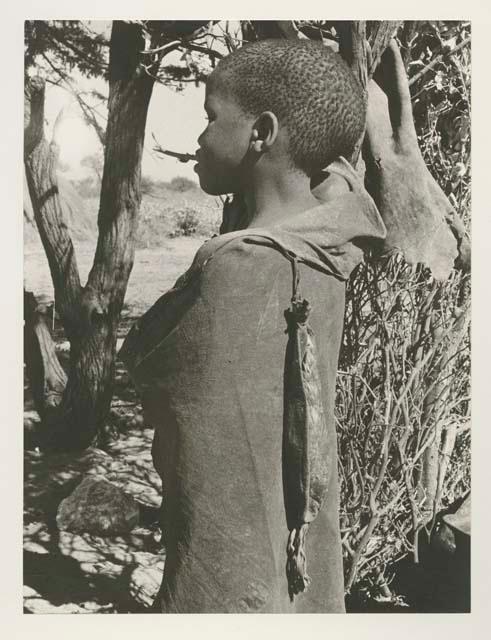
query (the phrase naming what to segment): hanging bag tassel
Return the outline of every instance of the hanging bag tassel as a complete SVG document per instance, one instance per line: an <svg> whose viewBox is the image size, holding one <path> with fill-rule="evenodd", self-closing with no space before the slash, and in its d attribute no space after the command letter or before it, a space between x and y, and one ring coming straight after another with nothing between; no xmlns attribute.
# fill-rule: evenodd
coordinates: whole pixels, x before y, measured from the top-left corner
<svg viewBox="0 0 491 640"><path fill-rule="evenodd" d="M313 332L307 321L311 310L309 302L301 297L298 291L299 279L297 258L290 254L293 274L293 291L290 308L286 312L288 339L285 361L284 392L283 465L283 485L287 525L290 532L288 540L286 570L290 600L307 589L311 581L307 573L307 565L305 541L309 525L317 516L327 489L329 474L327 444L327 429L324 415L315 341Z"/></svg>

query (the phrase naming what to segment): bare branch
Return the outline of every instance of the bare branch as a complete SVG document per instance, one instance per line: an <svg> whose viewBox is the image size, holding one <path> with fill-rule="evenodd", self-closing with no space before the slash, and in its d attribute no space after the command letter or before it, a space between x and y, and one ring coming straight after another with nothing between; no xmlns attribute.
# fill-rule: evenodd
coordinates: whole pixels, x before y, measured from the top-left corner
<svg viewBox="0 0 491 640"><path fill-rule="evenodd" d="M72 95L77 101L87 122L93 127L103 147L105 143L105 130L98 122L94 114L94 109L87 104L83 99L80 92L76 89L67 75L62 71L43 53L42 56L56 74L59 76L60 80L59 85L63 83L67 86L63 87L72 94Z"/></svg>
<svg viewBox="0 0 491 640"><path fill-rule="evenodd" d="M300 31L293 21L283 21L279 20L281 21L276 21L277 26L286 39L308 39L308 37Z"/></svg>
<svg viewBox="0 0 491 640"><path fill-rule="evenodd" d="M425 67L411 78L410 78L408 82L410 87L415 83L424 75L440 62L442 59L450 57L469 44L470 44L471 38L469 37L457 45L455 48L445 50L440 53Z"/></svg>
<svg viewBox="0 0 491 640"><path fill-rule="evenodd" d="M153 133L152 136L156 144L156 145L153 149L156 153L160 153L160 154L169 156L178 159L180 162L185 163L191 161L196 161L196 156L193 154L176 152L174 151L163 149L157 140Z"/></svg>
<svg viewBox="0 0 491 640"><path fill-rule="evenodd" d="M340 22L337 27L340 37L339 53L346 61L359 81L365 93L368 81L367 74L367 53L366 30L366 21L349 21L347 22Z"/></svg>
<svg viewBox="0 0 491 640"><path fill-rule="evenodd" d="M25 156L29 155L42 139L44 134L44 97L45 93L44 82L40 77L35 76L25 88L24 125L24 150Z"/></svg>
<svg viewBox="0 0 491 640"><path fill-rule="evenodd" d="M209 56L210 58L217 59L221 59L225 56L219 52L207 47L191 43L187 43L184 48L202 53Z"/></svg>
<svg viewBox="0 0 491 640"><path fill-rule="evenodd" d="M40 77L31 79L26 90L30 97L29 119L25 123L24 160L27 183L35 220L46 252L59 309L69 335L74 330L77 305L81 291L80 281L74 248L65 222L59 195L56 170L56 147L47 142L44 135L44 113L45 83Z"/></svg>
<svg viewBox="0 0 491 640"><path fill-rule="evenodd" d="M106 133L105 129L100 125L95 116L94 113L95 110L86 103L83 99L80 93L76 91L70 87L70 90L74 96L78 103L80 107L87 122L91 124L102 146L105 146Z"/></svg>
<svg viewBox="0 0 491 640"><path fill-rule="evenodd" d="M146 49L140 52L143 54L153 54L160 53L164 55L169 52L178 48L181 44L181 40L175 40L164 44L156 48Z"/></svg>
<svg viewBox="0 0 491 640"><path fill-rule="evenodd" d="M401 23L400 21L378 21L375 25L370 36L369 41L371 56L370 65L368 71L368 77L371 78L379 64L381 57L395 34Z"/></svg>

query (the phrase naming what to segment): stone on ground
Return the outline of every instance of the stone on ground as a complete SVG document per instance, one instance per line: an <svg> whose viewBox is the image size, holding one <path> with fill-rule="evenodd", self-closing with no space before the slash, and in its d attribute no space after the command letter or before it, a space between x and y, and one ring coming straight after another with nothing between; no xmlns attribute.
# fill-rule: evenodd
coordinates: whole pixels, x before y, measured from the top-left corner
<svg viewBox="0 0 491 640"><path fill-rule="evenodd" d="M89 533L106 536L130 532L138 524L139 516L139 508L137 502L130 496L104 478L86 476L73 492L73 493L61 502L58 509L56 521L60 530L75 533Z"/></svg>

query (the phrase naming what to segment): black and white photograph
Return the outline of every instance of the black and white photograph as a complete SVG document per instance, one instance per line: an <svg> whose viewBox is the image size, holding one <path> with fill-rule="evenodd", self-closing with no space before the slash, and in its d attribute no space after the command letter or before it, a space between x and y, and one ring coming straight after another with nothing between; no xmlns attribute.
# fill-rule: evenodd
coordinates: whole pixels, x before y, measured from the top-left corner
<svg viewBox="0 0 491 640"><path fill-rule="evenodd" d="M326 19L39 19L24 19L22 182L23 220L23 461L22 605L24 614L328 614L470 614L471 608L471 155L472 19L462 19L332 20Z"/></svg>

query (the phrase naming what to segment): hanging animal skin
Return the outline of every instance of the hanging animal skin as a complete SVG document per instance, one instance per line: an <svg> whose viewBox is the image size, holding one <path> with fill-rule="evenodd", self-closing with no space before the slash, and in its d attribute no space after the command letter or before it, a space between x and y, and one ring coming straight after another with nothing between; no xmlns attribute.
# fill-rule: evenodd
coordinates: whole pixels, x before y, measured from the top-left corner
<svg viewBox="0 0 491 640"><path fill-rule="evenodd" d="M470 259L469 241L462 223L443 192L427 168L419 148L413 118L407 76L398 46L393 39L385 52L373 80L368 85L369 92L366 135L363 151L367 174L367 188L374 200L387 228L387 235L384 246L387 252L396 250L401 252L410 264L421 263L430 268L434 277L440 280L446 280L458 257L461 266L469 269Z"/></svg>

